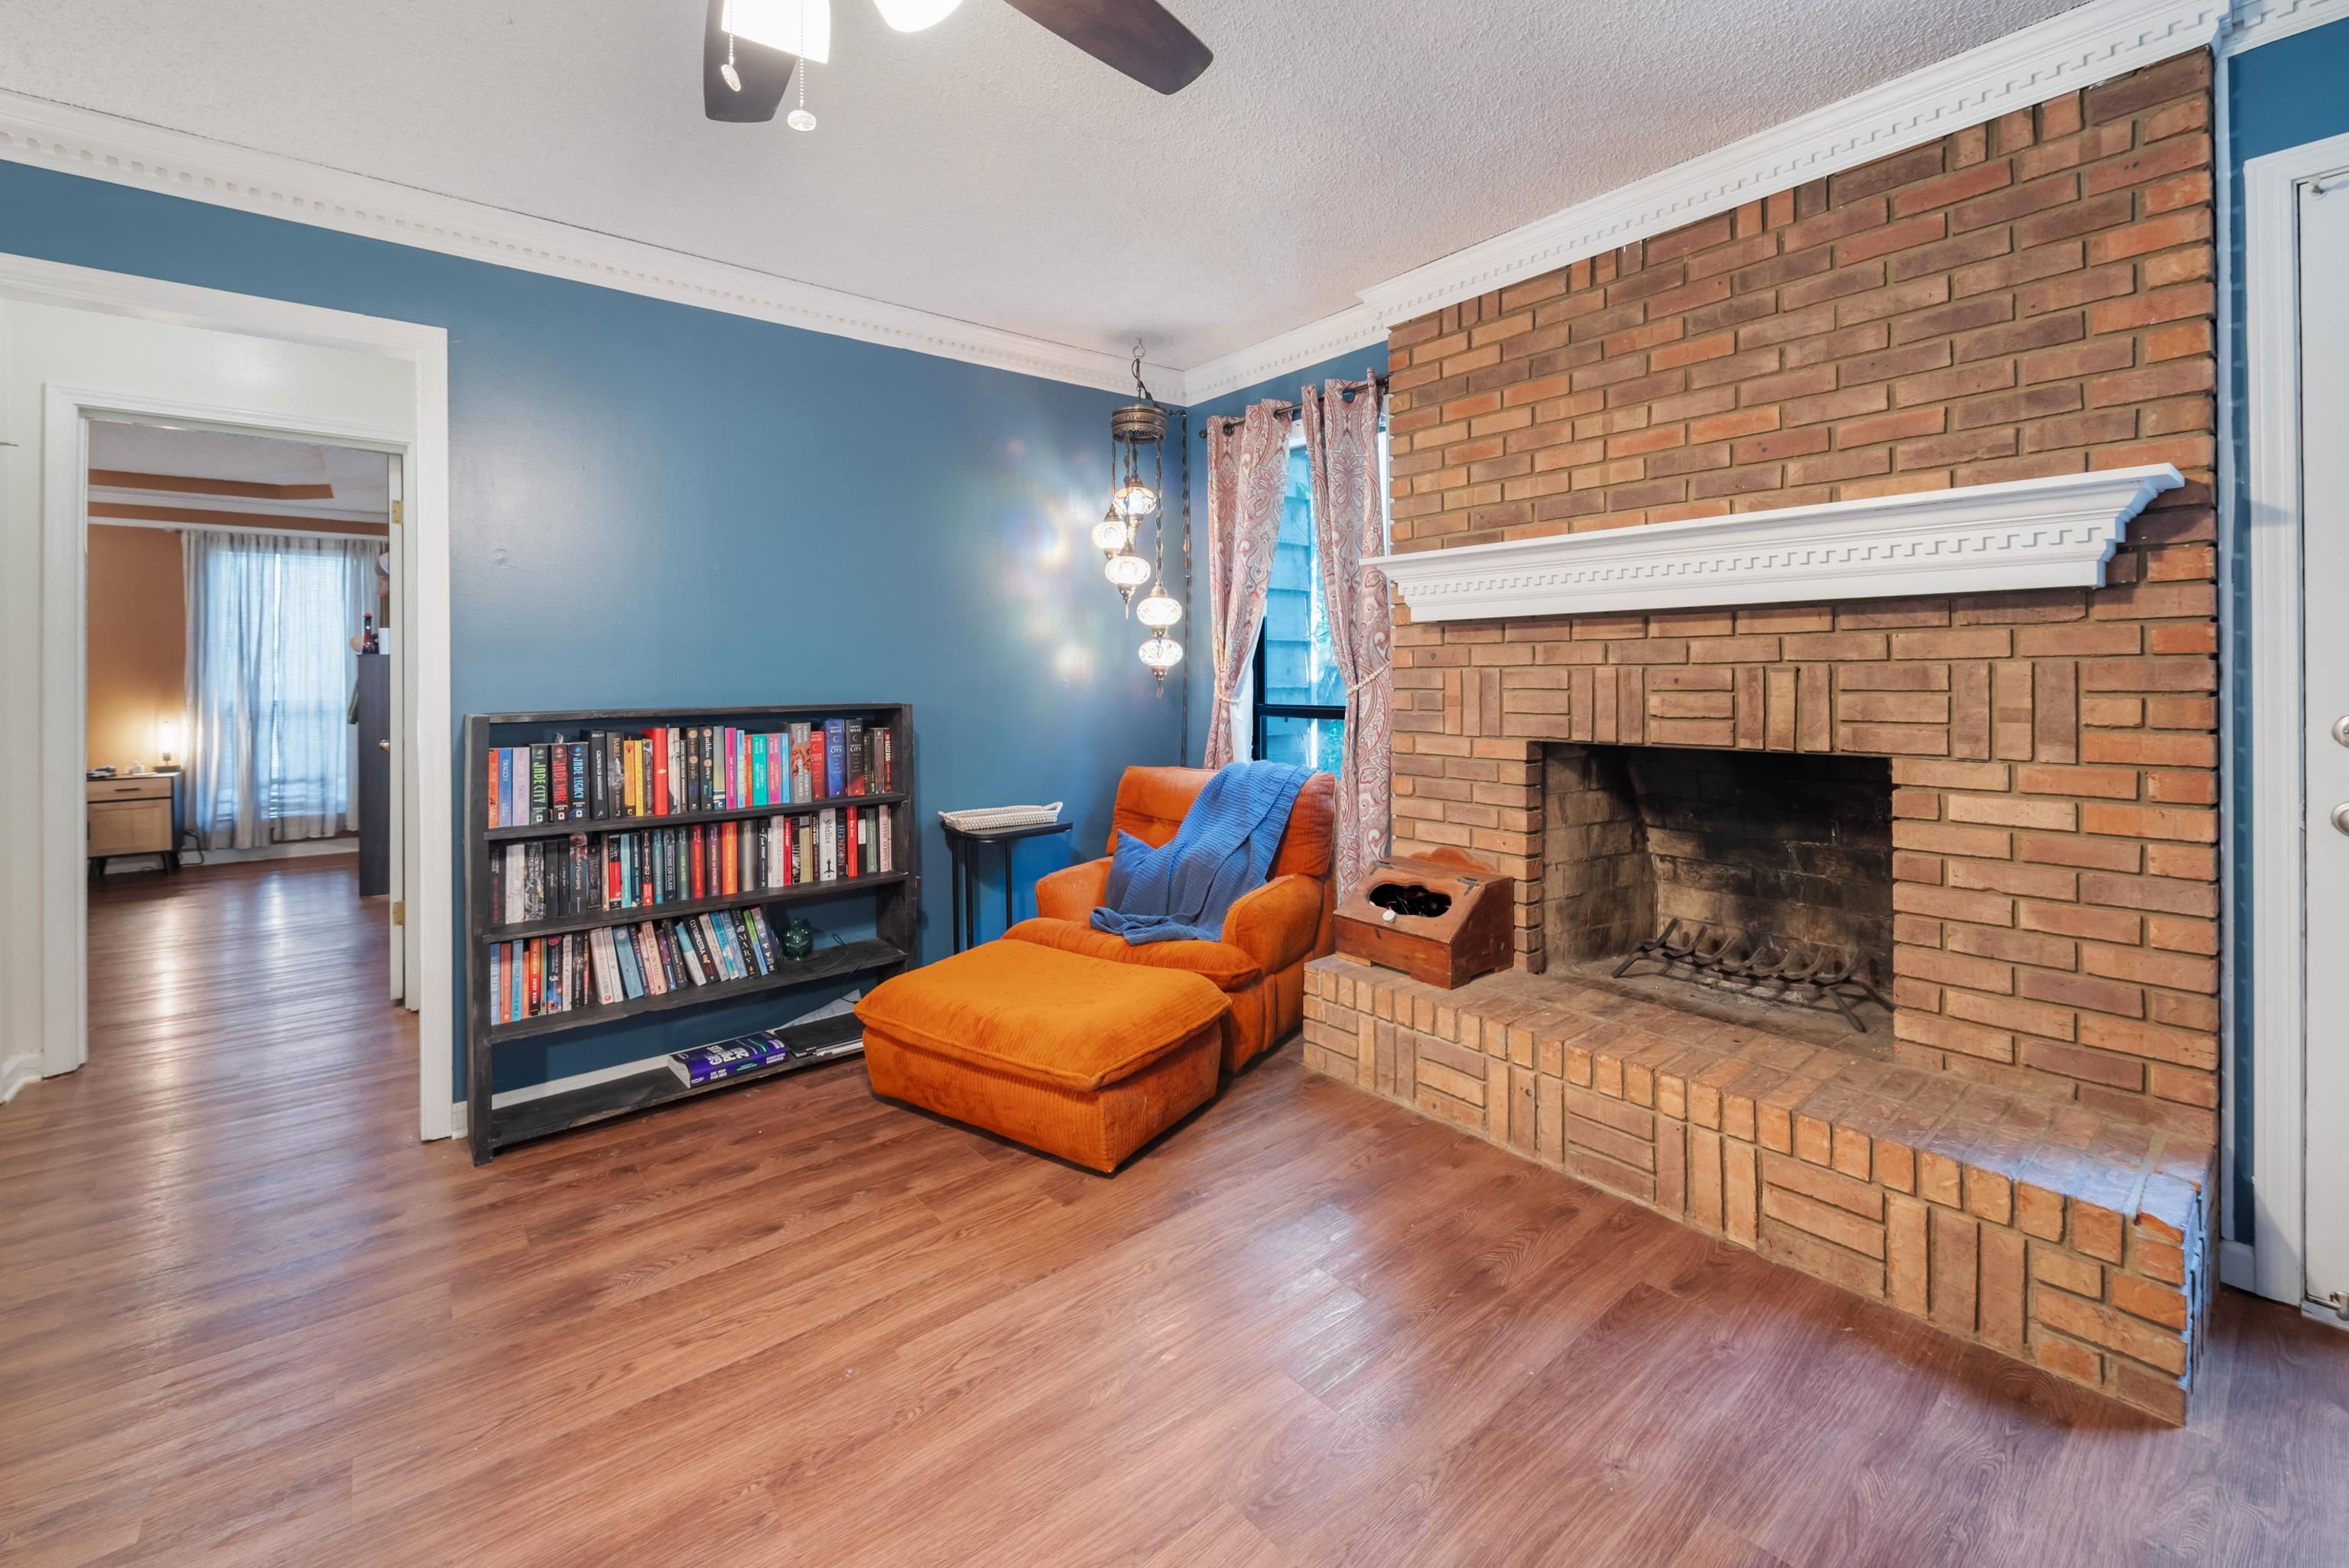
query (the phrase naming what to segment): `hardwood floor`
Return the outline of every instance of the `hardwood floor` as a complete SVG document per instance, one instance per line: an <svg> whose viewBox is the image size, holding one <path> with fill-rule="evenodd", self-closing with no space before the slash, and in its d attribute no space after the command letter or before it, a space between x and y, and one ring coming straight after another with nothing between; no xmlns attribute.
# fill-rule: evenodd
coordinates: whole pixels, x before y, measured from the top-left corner
<svg viewBox="0 0 2349 1568"><path fill-rule="evenodd" d="M2230 1293L2218 1310L2204 1400L2188 1430L2169 1429L1299 1068L1290 1046L1112 1181L1081 1173L873 1099L850 1063L514 1150L476 1171L460 1146L415 1143L413 1031L381 996L382 909L357 899L349 862L322 860L115 880L93 900L93 1061L0 1112L0 1561L34 1564L1006 1564L1560 1563L1711 1568L1868 1564L2340 1564L2349 1551L2349 1337Z"/></svg>

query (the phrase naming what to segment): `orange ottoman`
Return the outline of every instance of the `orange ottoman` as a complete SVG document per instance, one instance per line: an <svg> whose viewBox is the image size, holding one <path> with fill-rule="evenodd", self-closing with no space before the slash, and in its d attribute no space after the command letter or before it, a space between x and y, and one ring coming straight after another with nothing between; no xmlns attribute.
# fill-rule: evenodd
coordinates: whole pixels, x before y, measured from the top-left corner
<svg viewBox="0 0 2349 1568"><path fill-rule="evenodd" d="M983 1129L1104 1173L1212 1096L1217 1085L1226 999L1213 981L1196 974L1115 964L1023 942L997 941L895 976L874 989L854 1009L864 1026L867 1071L875 1092Z"/></svg>

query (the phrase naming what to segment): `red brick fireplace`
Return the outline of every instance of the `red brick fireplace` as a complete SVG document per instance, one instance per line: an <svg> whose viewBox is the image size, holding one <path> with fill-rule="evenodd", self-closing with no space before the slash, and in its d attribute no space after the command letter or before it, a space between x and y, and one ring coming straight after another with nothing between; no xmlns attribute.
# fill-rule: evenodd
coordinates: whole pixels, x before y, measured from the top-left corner
<svg viewBox="0 0 2349 1568"><path fill-rule="evenodd" d="M2209 65L2197 55L2059 99L1406 323L1391 334L1396 621L1396 849L1462 846L1517 878L1516 970L1447 994L1345 960L1323 960L1309 979L1307 1057L1310 1064L2049 1370L2181 1419L2207 1293L2219 1055ZM1587 961L1624 952L1674 913L1764 923L1862 950L1891 1009L1864 1049L1799 1025L1614 985ZM1805 533L1775 554L1692 520L1754 514L1755 537L1925 491L1984 499L2167 463L2184 479L2104 535L2031 522L1908 545L1897 503L1866 548L1898 569L1878 579ZM2065 539L2079 577L2017 589L2014 562Z"/></svg>

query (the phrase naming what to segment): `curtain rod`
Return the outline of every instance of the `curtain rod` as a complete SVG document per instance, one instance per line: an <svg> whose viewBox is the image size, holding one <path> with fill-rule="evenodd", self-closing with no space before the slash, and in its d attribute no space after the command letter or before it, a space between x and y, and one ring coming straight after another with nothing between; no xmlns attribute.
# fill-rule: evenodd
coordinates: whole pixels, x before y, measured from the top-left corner
<svg viewBox="0 0 2349 1568"><path fill-rule="evenodd" d="M1341 388L1348 391L1375 386L1381 393L1388 389L1389 377L1381 373L1366 381L1360 380L1340 382ZM1294 403L1274 403L1272 411L1275 418L1293 418L1299 410L1300 405ZM1241 422L1245 416L1213 416L1203 421L1202 438L1207 434L1206 427L1220 421L1228 425Z"/></svg>

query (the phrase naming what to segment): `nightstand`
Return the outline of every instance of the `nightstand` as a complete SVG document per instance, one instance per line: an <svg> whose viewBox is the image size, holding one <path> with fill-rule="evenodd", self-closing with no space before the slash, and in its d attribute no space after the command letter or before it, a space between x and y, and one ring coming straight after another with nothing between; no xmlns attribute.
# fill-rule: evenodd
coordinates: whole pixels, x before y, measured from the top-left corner
<svg viewBox="0 0 2349 1568"><path fill-rule="evenodd" d="M180 868L179 850L182 818L180 773L172 772L86 779L87 852L92 875L103 874L108 859L120 855L154 854L162 857L166 870L176 872Z"/></svg>

